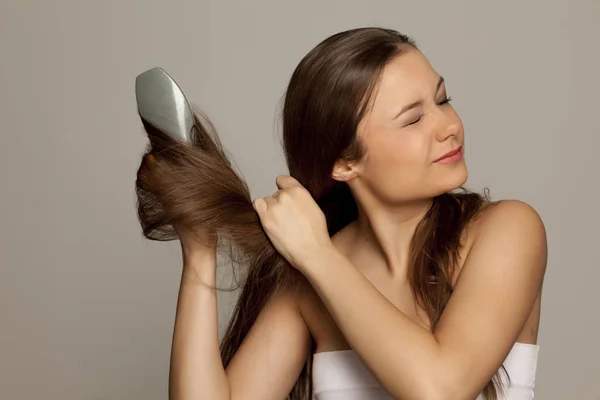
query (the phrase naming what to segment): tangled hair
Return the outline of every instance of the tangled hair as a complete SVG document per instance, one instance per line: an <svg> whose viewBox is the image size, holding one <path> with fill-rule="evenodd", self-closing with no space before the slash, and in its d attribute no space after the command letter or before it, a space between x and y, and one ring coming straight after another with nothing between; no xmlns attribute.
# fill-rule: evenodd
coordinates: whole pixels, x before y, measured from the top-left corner
<svg viewBox="0 0 600 400"><path fill-rule="evenodd" d="M267 302L276 292L296 289L302 276L275 249L264 232L252 204L249 189L230 161L208 119L198 112L193 130L193 144L179 143L144 120L144 127L150 139L150 145L142 159L137 176L138 215L145 237L154 240L172 240L177 238L173 225L184 224L219 238L219 243L228 243L228 253L234 262L244 266L244 275L240 283L241 292L220 345L223 366L227 366ZM331 178L331 170L338 159L359 160L364 153L356 134L358 124L365 114L367 106L384 67L408 47L417 48L413 40L397 31L379 28L361 28L335 34L319 44L302 59L292 75L285 97L283 112L283 134L285 155L290 174L306 187L325 214L331 237L357 218L357 206L348 186ZM430 209L419 224L412 239L409 278L416 302L427 312L433 332L453 290L453 277L458 265L462 231L482 209L492 204L489 197L463 190L436 196ZM297 381L288 397L289 400L309 400L312 395L312 350ZM501 386L498 372L482 391L487 400L497 400Z"/></svg>

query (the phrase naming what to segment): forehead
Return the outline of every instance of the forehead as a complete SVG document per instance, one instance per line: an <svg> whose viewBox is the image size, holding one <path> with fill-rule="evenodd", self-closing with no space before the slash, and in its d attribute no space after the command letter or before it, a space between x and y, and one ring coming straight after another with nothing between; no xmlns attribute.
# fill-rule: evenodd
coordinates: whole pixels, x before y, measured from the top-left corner
<svg viewBox="0 0 600 400"><path fill-rule="evenodd" d="M420 51L409 47L398 56L389 62L383 70L377 89L377 94L374 105L380 102L394 101L398 105L402 106L403 104L418 100L424 96L431 95L439 80L439 76L427 59Z"/></svg>

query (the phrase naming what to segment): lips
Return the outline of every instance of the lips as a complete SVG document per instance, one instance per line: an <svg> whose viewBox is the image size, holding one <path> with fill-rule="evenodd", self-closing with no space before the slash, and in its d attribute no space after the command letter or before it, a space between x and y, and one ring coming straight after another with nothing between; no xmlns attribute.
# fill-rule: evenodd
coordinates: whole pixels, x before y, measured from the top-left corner
<svg viewBox="0 0 600 400"><path fill-rule="evenodd" d="M462 151L462 146L459 146L459 147L445 154L439 158L434 161L434 162L438 162L451 157L457 154Z"/></svg>

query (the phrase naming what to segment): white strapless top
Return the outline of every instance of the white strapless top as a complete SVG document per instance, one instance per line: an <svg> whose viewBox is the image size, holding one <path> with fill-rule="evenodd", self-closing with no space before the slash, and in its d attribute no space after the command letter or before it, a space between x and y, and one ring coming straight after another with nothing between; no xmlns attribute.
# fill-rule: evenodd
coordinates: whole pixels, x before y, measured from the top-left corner
<svg viewBox="0 0 600 400"><path fill-rule="evenodd" d="M353 350L336 351L314 353L312 372L314 400L394 400L391 396L377 381ZM534 398L534 392L539 346L516 342L503 364L510 378L510 385L502 370L500 376L504 386L504 396L498 400L530 400ZM484 400L481 395L475 400Z"/></svg>

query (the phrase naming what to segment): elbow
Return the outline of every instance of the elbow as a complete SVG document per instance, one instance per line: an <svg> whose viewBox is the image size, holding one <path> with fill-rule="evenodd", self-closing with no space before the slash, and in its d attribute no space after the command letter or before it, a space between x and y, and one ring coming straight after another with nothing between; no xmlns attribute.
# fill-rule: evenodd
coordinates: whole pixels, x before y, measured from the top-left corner
<svg viewBox="0 0 600 400"><path fill-rule="evenodd" d="M455 392L444 390L437 388L425 390L418 396L419 399L438 400L467 400L467 397L462 397Z"/></svg>
<svg viewBox="0 0 600 400"><path fill-rule="evenodd" d="M445 363L437 361L418 371L414 370L415 374L411 376L411 382L397 380L389 386L390 393L394 398L416 400L473 400L476 396L471 393L473 384L471 374L465 373L453 363Z"/></svg>
<svg viewBox="0 0 600 400"><path fill-rule="evenodd" d="M437 389L429 392L426 398L434 400L468 400L469 398L462 395L455 391L451 391L444 389Z"/></svg>
<svg viewBox="0 0 600 400"><path fill-rule="evenodd" d="M465 387L455 382L449 382L446 380L433 377L435 376L430 376L426 381L422 383L420 392L416 398L420 399L437 400L466 400L473 399L462 389Z"/></svg>
<svg viewBox="0 0 600 400"><path fill-rule="evenodd" d="M430 384L426 388L422 390L418 397L419 399L438 400L457 400L459 399L449 391L437 386L438 385Z"/></svg>
<svg viewBox="0 0 600 400"><path fill-rule="evenodd" d="M466 390L468 385L453 384L455 385L441 383L443 384L435 384L424 394L428 397L421 397L433 400L470 400L474 399L478 395L474 395Z"/></svg>

